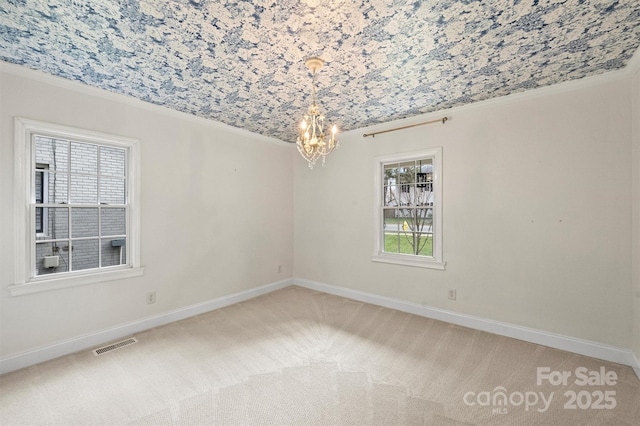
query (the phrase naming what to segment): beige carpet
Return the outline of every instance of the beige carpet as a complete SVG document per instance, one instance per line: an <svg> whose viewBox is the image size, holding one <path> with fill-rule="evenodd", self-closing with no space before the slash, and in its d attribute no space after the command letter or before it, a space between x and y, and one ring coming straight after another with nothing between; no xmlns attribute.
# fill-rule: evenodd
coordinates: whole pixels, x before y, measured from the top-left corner
<svg viewBox="0 0 640 426"><path fill-rule="evenodd" d="M450 425L471 424L539 425L640 425L640 383L631 368L300 288L290 287L255 299L135 335L139 343L97 357L86 351L0 376L0 425L217 425L232 424L369 425L416 424ZM577 368L617 375L615 385L592 385L575 383ZM550 372L571 372L566 385L537 384L537 367L548 367Z"/></svg>

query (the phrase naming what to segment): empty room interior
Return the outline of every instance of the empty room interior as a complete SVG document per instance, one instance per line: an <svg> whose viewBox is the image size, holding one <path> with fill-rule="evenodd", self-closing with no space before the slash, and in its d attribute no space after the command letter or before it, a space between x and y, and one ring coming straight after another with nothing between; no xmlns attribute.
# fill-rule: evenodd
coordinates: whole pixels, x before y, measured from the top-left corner
<svg viewBox="0 0 640 426"><path fill-rule="evenodd" d="M0 4L0 268L0 425L434 424L640 425L640 3L636 1L510 1L178 0L6 0Z"/></svg>

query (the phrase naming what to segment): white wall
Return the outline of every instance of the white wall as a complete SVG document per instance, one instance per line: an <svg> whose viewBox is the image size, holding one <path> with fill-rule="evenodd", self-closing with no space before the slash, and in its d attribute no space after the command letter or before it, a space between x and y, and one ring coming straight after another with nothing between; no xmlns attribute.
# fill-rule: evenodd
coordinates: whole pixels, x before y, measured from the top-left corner
<svg viewBox="0 0 640 426"><path fill-rule="evenodd" d="M422 117L426 120L448 115L451 121L364 138L361 131L342 134L341 147L327 161L327 166L310 171L302 161L294 168L294 227L295 277L337 286L625 348L632 347L631 254L631 95L629 79L593 78L591 83L580 82ZM444 255L448 267L443 271L370 262L373 248L373 160L375 156L443 146ZM457 302L446 299L449 288L457 290Z"/></svg>
<svg viewBox="0 0 640 426"><path fill-rule="evenodd" d="M147 105L50 77L31 78L41 75L4 64L0 76L0 238L0 249L0 359L180 308L292 277L292 148L282 143L270 143L255 135L212 124L160 108ZM143 277L14 297L9 296L7 287L13 283L13 138L13 120L15 116L23 117L140 139L141 149L141 262L147 268ZM157 303L146 305L145 294L149 291L157 291ZM278 273L278 265L283 265L282 273Z"/></svg>

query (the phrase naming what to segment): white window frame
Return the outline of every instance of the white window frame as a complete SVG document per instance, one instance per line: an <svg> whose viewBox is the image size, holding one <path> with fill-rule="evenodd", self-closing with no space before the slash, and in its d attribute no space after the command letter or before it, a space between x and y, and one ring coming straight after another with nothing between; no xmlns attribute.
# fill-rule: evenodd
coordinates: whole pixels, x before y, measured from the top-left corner
<svg viewBox="0 0 640 426"><path fill-rule="evenodd" d="M376 157L374 165L374 249L372 261L441 270L445 269L446 263L443 259L442 200L442 148L438 147L409 153L401 153ZM416 160L430 158L433 166L433 176L432 180L434 196L433 217L433 256L426 256L406 254L390 253L384 252L383 221L383 186L384 164L397 163Z"/></svg>
<svg viewBox="0 0 640 426"><path fill-rule="evenodd" d="M14 249L15 257L14 284L9 287L10 295L15 296L113 280L129 278L143 275L144 269L140 264L140 218L139 203L140 181L140 163L139 142L134 139L17 117L14 121L15 190L14 235ZM35 150L32 141L33 135L39 135L88 143L119 147L127 150L127 201L129 210L127 250L129 255L128 264L117 267L66 272L58 274L35 275L35 198L32 190Z"/></svg>

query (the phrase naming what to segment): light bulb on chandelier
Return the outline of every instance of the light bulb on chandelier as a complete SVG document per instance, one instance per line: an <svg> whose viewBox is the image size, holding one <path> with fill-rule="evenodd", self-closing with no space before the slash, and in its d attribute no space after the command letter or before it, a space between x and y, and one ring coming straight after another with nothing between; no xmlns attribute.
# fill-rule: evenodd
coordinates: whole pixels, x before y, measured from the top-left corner
<svg viewBox="0 0 640 426"><path fill-rule="evenodd" d="M338 130L336 126L332 126L330 135L328 139L324 132L324 123L325 117L317 104L316 95L316 73L324 64L324 60L314 57L306 60L305 64L312 73L312 103L300 124L299 135L296 142L297 149L303 158L308 161L309 168L313 168L317 160L321 158L324 167L326 156L339 146L338 140L336 138Z"/></svg>

